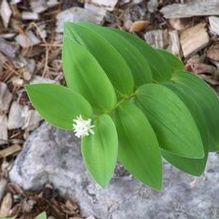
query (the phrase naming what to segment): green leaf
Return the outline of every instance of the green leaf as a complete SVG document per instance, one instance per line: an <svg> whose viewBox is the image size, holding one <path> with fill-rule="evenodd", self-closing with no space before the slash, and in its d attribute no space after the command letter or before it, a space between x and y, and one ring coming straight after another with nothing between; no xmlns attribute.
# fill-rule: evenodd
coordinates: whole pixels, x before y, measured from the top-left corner
<svg viewBox="0 0 219 219"><path fill-rule="evenodd" d="M97 118L96 122L94 123L95 127L94 132L96 134L88 136L82 139L82 153L85 164L90 174L98 184L99 184L103 187L106 187L113 175L114 169L116 164L118 151L118 141L117 132L114 124L110 116L104 114Z"/></svg>
<svg viewBox="0 0 219 219"><path fill-rule="evenodd" d="M115 113L114 117L117 130L119 138L119 153L118 160L123 164L126 169L138 179L144 183L156 189L157 190L161 190L162 178L162 169L161 156L159 147L157 139L153 130L150 124L147 119L139 108L133 103L123 103L118 109Z"/></svg>
<svg viewBox="0 0 219 219"><path fill-rule="evenodd" d="M191 159L178 156L167 151L163 149L161 150L162 154L162 155L166 160L177 168L182 170L190 174L195 176L199 176L202 175L205 169L206 165L207 157L208 157L208 153L206 153L205 157L202 159Z"/></svg>
<svg viewBox="0 0 219 219"><path fill-rule="evenodd" d="M37 219L47 219L46 213L44 212L42 213L35 218Z"/></svg>
<svg viewBox="0 0 219 219"><path fill-rule="evenodd" d="M176 83L178 87L182 87L182 89L186 89L193 97L194 98L201 109L204 116L206 127L206 132L208 137L209 151L219 151L219 101L217 96L213 89L206 83L203 80L192 74L187 72L180 72L182 73L178 73L172 78L173 83Z"/></svg>
<svg viewBox="0 0 219 219"><path fill-rule="evenodd" d="M58 85L50 84L32 84L34 85L29 85L25 87L29 97L33 105L38 111L40 114L46 121L59 128L72 130L73 124L73 119L77 116L81 114L85 117L90 117L92 114L92 109L89 103L80 95L74 92L68 88Z"/></svg>
<svg viewBox="0 0 219 219"><path fill-rule="evenodd" d="M135 84L137 87L143 84L150 82L152 82L152 75L149 64L148 63L144 56L140 53L138 49L122 36L116 32L112 30L112 29L89 23L80 23L79 25L86 28L90 31L92 32L94 31L108 41L122 56L125 60L132 72L134 78ZM110 62L108 58L106 62ZM114 66L114 59L112 59L113 63ZM103 56L101 52L101 57ZM117 70L117 75L118 73L118 68ZM87 34L86 37L87 39Z"/></svg>
<svg viewBox="0 0 219 219"><path fill-rule="evenodd" d="M152 84L148 84L140 87L137 91L137 102L149 120L156 133L160 146L166 150L175 154L179 156L190 158L199 159L204 157L204 151L201 137L199 131L195 122L190 112L180 98L169 89L162 85Z"/></svg>
<svg viewBox="0 0 219 219"><path fill-rule="evenodd" d="M168 82L164 83L164 85L171 89L175 94L177 94L187 107L191 113L196 123L201 135L203 144L204 146L205 153L205 157L202 159L190 159L172 155L166 151L162 151L162 155L163 155L165 159L174 165L178 168L183 170L193 175L194 175L198 176L202 174L206 166L207 159L208 155L208 149L209 143L208 136L208 132L206 116L205 112L203 110L202 105L199 100L203 101L202 97L200 96L200 92L192 87L194 86L189 86L189 80L188 83L181 84L176 81L174 82ZM182 77L183 79L185 73L179 73L178 78Z"/></svg>
<svg viewBox="0 0 219 219"><path fill-rule="evenodd" d="M173 72L172 73L171 67L159 53L145 42L141 39L137 37L132 34L115 29L111 29L114 31L119 34L124 38L129 41L132 45L136 47L139 51L145 58L149 64L152 72L153 80L157 82L162 82L170 79Z"/></svg>
<svg viewBox="0 0 219 219"><path fill-rule="evenodd" d="M116 102L116 95L113 87L110 81L101 67L93 56L89 53L87 49L76 43L70 38L66 36L64 37L63 56L63 67L68 87L84 96L91 104L95 112L104 112L112 109Z"/></svg>
<svg viewBox="0 0 219 219"><path fill-rule="evenodd" d="M195 176L199 176L202 175L205 169L208 156L208 145L209 145L207 137L207 128L205 120L205 115L203 115L202 110L202 109L194 96L192 91L187 89L184 87L182 87L175 83L166 83L165 86L166 86L175 92L182 100L186 105L191 113L199 129L202 138L203 146L204 144L205 157L202 159L193 159L185 158L178 156L172 154L164 150L162 150L162 154L165 159L176 167L186 172Z"/></svg>
<svg viewBox="0 0 219 219"><path fill-rule="evenodd" d="M77 24L72 24L74 23L66 22L64 30L64 36L70 37L79 43L87 48L92 54L101 66L109 78L116 90L123 94L129 94L133 92L134 83L130 68L129 67L123 58L115 48L95 31L94 30L90 30Z"/></svg>
<svg viewBox="0 0 219 219"><path fill-rule="evenodd" d="M163 57L168 64L171 69L172 74L173 73L176 72L180 70L185 70L185 68L183 62L174 55L169 52L165 50L158 49L156 50L159 54L159 55Z"/></svg>

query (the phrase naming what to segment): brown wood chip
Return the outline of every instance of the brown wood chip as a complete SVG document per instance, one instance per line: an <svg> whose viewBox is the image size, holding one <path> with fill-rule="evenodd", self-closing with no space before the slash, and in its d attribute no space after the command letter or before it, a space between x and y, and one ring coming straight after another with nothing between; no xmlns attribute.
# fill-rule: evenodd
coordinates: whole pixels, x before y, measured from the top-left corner
<svg viewBox="0 0 219 219"><path fill-rule="evenodd" d="M21 150L21 146L16 144L11 146L10 146L4 149L0 150L0 158L4 158L17 153Z"/></svg>
<svg viewBox="0 0 219 219"><path fill-rule="evenodd" d="M5 178L1 178L3 179L0 179L0 203L2 199L5 192L5 191L7 184L7 180Z"/></svg>
<svg viewBox="0 0 219 219"><path fill-rule="evenodd" d="M138 20L140 21L135 21L131 26L129 31L132 32L137 32L142 31L151 23L149 21L145 20Z"/></svg>
<svg viewBox="0 0 219 219"><path fill-rule="evenodd" d="M4 114L8 112L8 110L10 103L12 99L12 95L9 91L6 84L1 82L0 83L0 114Z"/></svg>
<svg viewBox="0 0 219 219"><path fill-rule="evenodd" d="M207 57L213 60L218 61L219 61L219 43L217 44L216 44L210 47L207 52Z"/></svg>
<svg viewBox="0 0 219 219"><path fill-rule="evenodd" d="M210 18L209 16L210 31L211 31L216 34L219 35L219 17L211 16Z"/></svg>
<svg viewBox="0 0 219 219"><path fill-rule="evenodd" d="M164 15L165 18L181 18L199 16L218 15L219 15L219 2L215 0L209 0L211 1L199 2L195 2L180 4L170 4L162 8L161 11Z"/></svg>
<svg viewBox="0 0 219 219"><path fill-rule="evenodd" d="M0 218L9 216L9 213L12 206L12 197L11 193L7 193L4 197L1 204L0 211Z"/></svg>
<svg viewBox="0 0 219 219"><path fill-rule="evenodd" d="M174 31L169 31L169 45L168 50L175 55L179 56L181 51L180 43L179 39L179 35L177 30L172 30Z"/></svg>
<svg viewBox="0 0 219 219"><path fill-rule="evenodd" d="M6 144L8 141L8 137L7 122L7 116L5 115L1 115L0 113L0 145L2 144Z"/></svg>
<svg viewBox="0 0 219 219"><path fill-rule="evenodd" d="M4 39L0 37L0 51L6 55L7 56L11 58L15 58L15 57L17 54L18 48L10 43Z"/></svg>
<svg viewBox="0 0 219 219"><path fill-rule="evenodd" d="M8 3L7 0L2 0L0 8L0 14L3 21L4 27L7 28L9 23L12 12Z"/></svg>
<svg viewBox="0 0 219 219"><path fill-rule="evenodd" d="M204 23L201 23L194 26L183 31L180 37L180 40L183 53L184 57L187 57L195 52L196 52L205 47L209 42L209 37Z"/></svg>
<svg viewBox="0 0 219 219"><path fill-rule="evenodd" d="M167 30L152 30L154 31L149 31L145 33L144 37L147 43L156 48L162 49L167 48L167 47L169 43L169 35Z"/></svg>
<svg viewBox="0 0 219 219"><path fill-rule="evenodd" d="M192 20L189 18L172 18L174 19L170 19L169 22L173 29L174 28L176 30L183 30L187 28L188 28L191 23Z"/></svg>

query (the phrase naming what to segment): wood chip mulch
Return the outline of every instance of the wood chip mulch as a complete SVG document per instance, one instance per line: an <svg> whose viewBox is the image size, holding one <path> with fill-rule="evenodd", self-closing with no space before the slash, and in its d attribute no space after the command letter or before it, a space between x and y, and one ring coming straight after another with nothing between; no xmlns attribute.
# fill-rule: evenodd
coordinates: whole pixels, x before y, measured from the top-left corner
<svg viewBox="0 0 219 219"><path fill-rule="evenodd" d="M59 218L81 219L79 207L74 201L61 197L57 191L53 189L51 185L47 185L40 191L31 193L10 182L8 178L8 173L29 134L39 126L42 120L31 105L24 90L24 85L30 83L40 83L44 82L64 84L61 60L62 34L58 29L58 22L62 22L62 12L73 7L77 7L86 13L94 4L96 11L91 13L101 12L95 19L104 25L118 28L136 34L154 47L168 50L183 60L187 69L200 77L219 92L219 14L218 6L219 1L189 0L118 0L109 0L104 7L101 0L80 0L76 1L40 0L0 0L0 168L0 217L13 216L24 219L33 219L40 213L45 211L50 219Z"/></svg>

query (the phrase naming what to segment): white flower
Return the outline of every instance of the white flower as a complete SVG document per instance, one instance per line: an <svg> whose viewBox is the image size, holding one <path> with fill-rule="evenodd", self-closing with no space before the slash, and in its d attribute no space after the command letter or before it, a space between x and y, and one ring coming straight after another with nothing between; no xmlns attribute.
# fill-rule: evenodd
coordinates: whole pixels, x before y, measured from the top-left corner
<svg viewBox="0 0 219 219"><path fill-rule="evenodd" d="M75 118L77 119L73 119L73 126L74 132L76 137L81 138L79 137L89 136L90 134L94 134L93 128L96 127L90 123L92 123L92 120L90 119L86 119L88 120L83 119L81 115L80 115Z"/></svg>

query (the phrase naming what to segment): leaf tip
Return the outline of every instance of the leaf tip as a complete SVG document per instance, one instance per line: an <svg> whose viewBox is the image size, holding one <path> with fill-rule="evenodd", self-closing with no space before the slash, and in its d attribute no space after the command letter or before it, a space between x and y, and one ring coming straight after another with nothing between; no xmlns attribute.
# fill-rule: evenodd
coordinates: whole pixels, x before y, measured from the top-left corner
<svg viewBox="0 0 219 219"><path fill-rule="evenodd" d="M31 92L34 86L35 86L37 85L30 84L29 85L25 85L24 88L30 100L30 98Z"/></svg>
<svg viewBox="0 0 219 219"><path fill-rule="evenodd" d="M157 192L161 192L163 190L163 186L162 179L158 182L157 182L156 186L154 183L153 189Z"/></svg>
<svg viewBox="0 0 219 219"><path fill-rule="evenodd" d="M110 180L106 180L108 181L101 182L97 182L101 187L102 189L106 189L108 186L110 182Z"/></svg>

